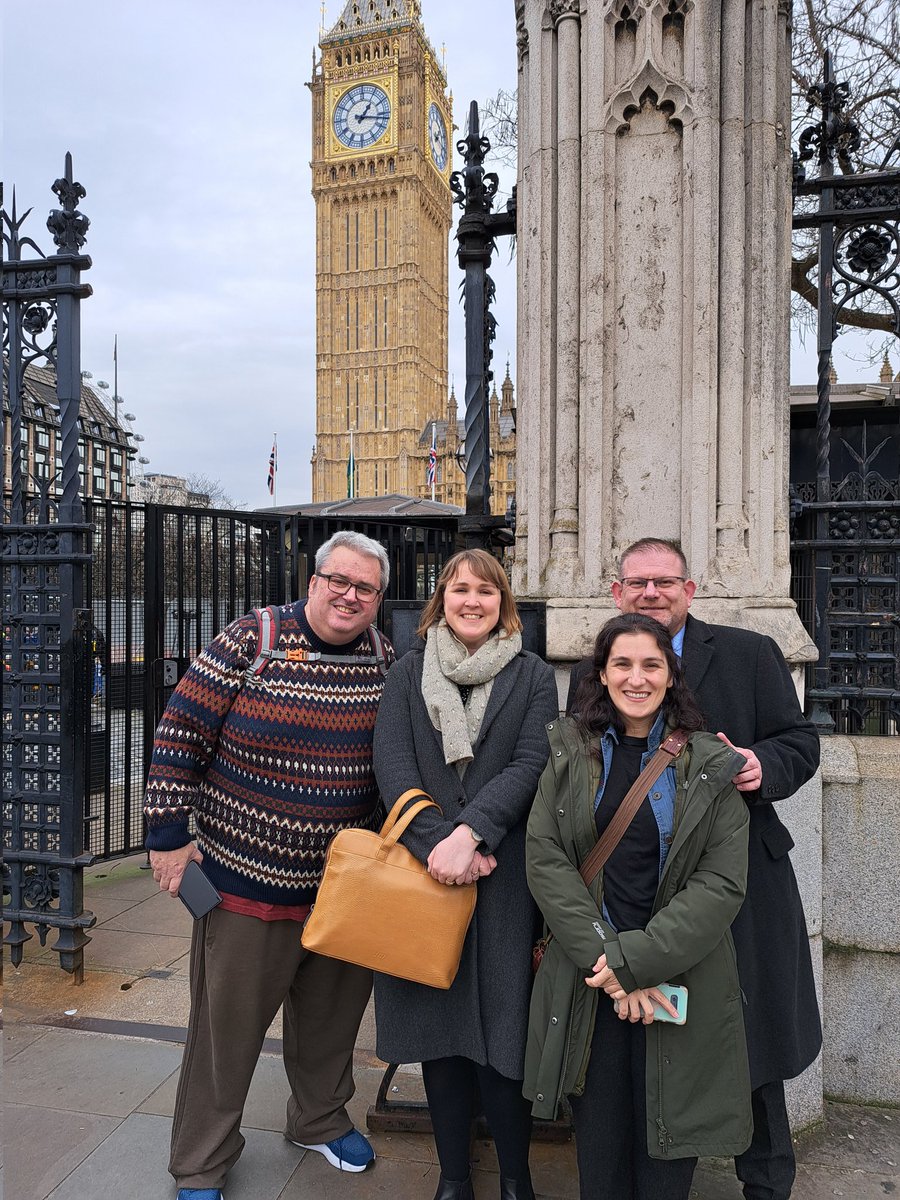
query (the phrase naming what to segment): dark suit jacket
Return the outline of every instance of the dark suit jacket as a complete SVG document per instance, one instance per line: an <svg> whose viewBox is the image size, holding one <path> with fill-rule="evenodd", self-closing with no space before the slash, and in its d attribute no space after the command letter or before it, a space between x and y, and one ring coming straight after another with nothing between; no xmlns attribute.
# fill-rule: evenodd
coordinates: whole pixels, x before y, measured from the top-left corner
<svg viewBox="0 0 900 1200"><path fill-rule="evenodd" d="M733 928L741 984L745 997L745 1020L753 1086L798 1075L818 1055L822 1037L804 914L789 854L794 843L772 804L791 795L813 776L819 764L819 738L812 724L803 716L786 662L773 639L743 629L707 624L688 615L683 650L686 682L697 698L711 733L724 732L735 746L752 748L762 765L762 789L741 794L750 811L749 868L746 898ZM591 668L591 659L584 659L572 669L566 710L572 707L579 682Z"/></svg>

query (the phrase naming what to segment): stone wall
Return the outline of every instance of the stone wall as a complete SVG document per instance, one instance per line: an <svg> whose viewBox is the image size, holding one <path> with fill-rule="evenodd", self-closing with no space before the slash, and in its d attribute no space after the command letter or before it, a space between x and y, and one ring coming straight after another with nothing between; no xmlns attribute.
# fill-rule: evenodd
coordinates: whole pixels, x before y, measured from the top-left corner
<svg viewBox="0 0 900 1200"><path fill-rule="evenodd" d="M897 1000L900 985L900 738L834 736L822 741L823 806L823 902L825 1030L824 1089L827 1095L844 1101L900 1105L900 1019Z"/></svg>

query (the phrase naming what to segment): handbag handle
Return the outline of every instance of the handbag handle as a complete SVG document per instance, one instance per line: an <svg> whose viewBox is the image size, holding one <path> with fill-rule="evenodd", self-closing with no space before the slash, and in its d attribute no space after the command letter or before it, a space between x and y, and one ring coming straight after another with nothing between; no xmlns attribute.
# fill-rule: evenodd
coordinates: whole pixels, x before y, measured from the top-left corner
<svg viewBox="0 0 900 1200"><path fill-rule="evenodd" d="M427 807L435 807L441 812L440 806L420 788L413 788L404 792L393 805L382 827L381 834L383 841L377 855L380 858L384 858L414 818ZM400 811L413 796L422 797L399 816Z"/></svg>
<svg viewBox="0 0 900 1200"><path fill-rule="evenodd" d="M579 869L585 884L589 887L618 844L650 789L669 764L680 755L688 741L689 735L684 729L676 729L665 739L623 799L602 836L594 846Z"/></svg>

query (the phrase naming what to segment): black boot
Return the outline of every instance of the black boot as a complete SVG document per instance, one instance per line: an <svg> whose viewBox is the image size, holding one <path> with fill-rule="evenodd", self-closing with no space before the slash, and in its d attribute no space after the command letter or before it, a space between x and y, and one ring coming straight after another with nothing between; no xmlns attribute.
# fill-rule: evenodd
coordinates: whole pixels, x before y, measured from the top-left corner
<svg viewBox="0 0 900 1200"><path fill-rule="evenodd" d="M513 1180L500 1176L500 1200L535 1200L535 1195L529 1173L524 1179Z"/></svg>
<svg viewBox="0 0 900 1200"><path fill-rule="evenodd" d="M474 1200L474 1194L471 1176L463 1181L457 1181L447 1180L441 1175L434 1200Z"/></svg>

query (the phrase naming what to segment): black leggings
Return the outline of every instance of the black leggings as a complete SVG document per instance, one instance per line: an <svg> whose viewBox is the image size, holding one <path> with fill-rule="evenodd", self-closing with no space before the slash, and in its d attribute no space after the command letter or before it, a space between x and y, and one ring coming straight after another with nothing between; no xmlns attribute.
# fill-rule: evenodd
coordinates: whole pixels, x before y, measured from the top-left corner
<svg viewBox="0 0 900 1200"><path fill-rule="evenodd" d="M507 1078L488 1065L482 1066L466 1058L457 1056L422 1062L423 1078L442 1175L446 1180L461 1181L469 1177L471 1124L474 1116L476 1082L480 1095L484 1114L495 1143L501 1174L512 1181L529 1179L528 1158L531 1129L531 1104L522 1096L522 1081Z"/></svg>
<svg viewBox="0 0 900 1200"><path fill-rule="evenodd" d="M688 1200L697 1158L650 1158L647 1146L646 1082L646 1036L644 1024L619 1020L610 998L601 992L583 1096L571 1098L575 1129L581 1200Z"/></svg>

